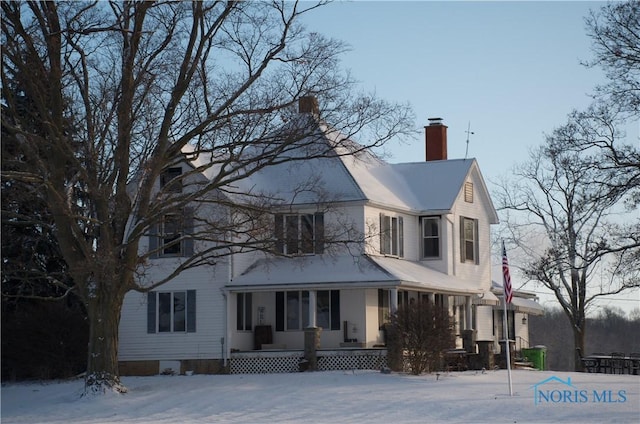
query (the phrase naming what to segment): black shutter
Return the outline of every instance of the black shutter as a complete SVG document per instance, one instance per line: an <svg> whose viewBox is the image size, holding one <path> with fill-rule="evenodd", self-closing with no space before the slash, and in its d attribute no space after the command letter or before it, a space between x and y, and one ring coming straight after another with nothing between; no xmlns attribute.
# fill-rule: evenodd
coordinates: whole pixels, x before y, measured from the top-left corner
<svg viewBox="0 0 640 424"><path fill-rule="evenodd" d="M150 254L150 258L156 258L159 256L157 251L156 250L158 247L158 224L152 224L149 228L149 250Z"/></svg>
<svg viewBox="0 0 640 424"><path fill-rule="evenodd" d="M324 253L324 218L323 213L315 213L314 227L315 239L315 253L320 254Z"/></svg>
<svg viewBox="0 0 640 424"><path fill-rule="evenodd" d="M331 330L340 330L341 325L340 316L340 290L331 290L330 293L331 317Z"/></svg>
<svg viewBox="0 0 640 424"><path fill-rule="evenodd" d="M398 242L399 244L398 249L398 253L399 257L404 257L404 250L403 243L404 245L403 224L403 217L398 217Z"/></svg>
<svg viewBox="0 0 640 424"><path fill-rule="evenodd" d="M463 264L466 260L465 248L464 221L464 217L461 216L459 221L460 243L460 259Z"/></svg>
<svg viewBox="0 0 640 424"><path fill-rule="evenodd" d="M284 292L276 292L276 331L284 331L284 318L285 320L284 307L285 304L284 299Z"/></svg>
<svg viewBox="0 0 640 424"><path fill-rule="evenodd" d="M196 290L187 290L187 332L196 332Z"/></svg>
<svg viewBox="0 0 640 424"><path fill-rule="evenodd" d="M475 263L478 264L480 263L479 258L479 221L476 219L474 219L474 251Z"/></svg>
<svg viewBox="0 0 640 424"><path fill-rule="evenodd" d="M192 237L194 233L194 212L193 208L185 208L183 212L183 228L184 232L183 249L183 256L188 257L193 256L194 248L194 241Z"/></svg>
<svg viewBox="0 0 640 424"><path fill-rule="evenodd" d="M275 239L275 249L276 253L284 253L284 229L283 225L284 215L280 214L276 214L274 218L275 218L275 226L274 231Z"/></svg>
<svg viewBox="0 0 640 424"><path fill-rule="evenodd" d="M239 292L236 296L236 322L237 320L236 328L239 332L240 331L244 330L243 323L243 306L244 294Z"/></svg>
<svg viewBox="0 0 640 424"><path fill-rule="evenodd" d="M380 253L382 254L386 254L385 241L386 240L384 226L385 216L384 214L380 214L379 222L380 236Z"/></svg>
<svg viewBox="0 0 640 424"><path fill-rule="evenodd" d="M156 333L156 292L147 292L147 333Z"/></svg>

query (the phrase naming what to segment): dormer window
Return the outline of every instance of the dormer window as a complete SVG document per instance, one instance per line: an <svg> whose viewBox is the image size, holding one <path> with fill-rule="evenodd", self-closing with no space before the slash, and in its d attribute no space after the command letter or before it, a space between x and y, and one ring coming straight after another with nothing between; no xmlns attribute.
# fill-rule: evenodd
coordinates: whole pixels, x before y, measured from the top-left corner
<svg viewBox="0 0 640 424"><path fill-rule="evenodd" d="M402 257L404 256L403 237L403 217L394 217L380 214L380 253L382 254Z"/></svg>
<svg viewBox="0 0 640 424"><path fill-rule="evenodd" d="M181 193L183 187L182 180L180 177L182 174L182 167L171 167L162 173L160 177L160 185L162 189L166 192Z"/></svg>

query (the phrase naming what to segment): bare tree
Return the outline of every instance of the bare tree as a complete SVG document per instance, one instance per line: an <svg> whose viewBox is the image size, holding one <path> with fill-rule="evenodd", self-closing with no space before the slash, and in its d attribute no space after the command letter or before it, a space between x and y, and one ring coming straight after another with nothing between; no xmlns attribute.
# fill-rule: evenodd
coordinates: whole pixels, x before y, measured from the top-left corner
<svg viewBox="0 0 640 424"><path fill-rule="evenodd" d="M635 0L620 2L610 2L598 10L592 10L586 19L587 33L592 41L593 60L584 62L586 66L602 68L607 78L607 83L595 88L597 97L604 99L619 112L627 113L637 118L640 111L640 3Z"/></svg>
<svg viewBox="0 0 640 424"><path fill-rule="evenodd" d="M74 283L73 292L83 300L89 317L90 330L85 393L101 393L108 389L125 391L119 380L117 358L119 318L124 295L131 290L148 291L169 280L186 268L211 263L233 250L272 249L263 229L269 206L279 201L276 195L239 191L239 182L260 170L276 164L332 155L338 150L350 155L413 131L411 113L407 106L388 104L369 95L355 93L353 80L339 68L338 56L347 48L341 43L307 31L297 23L300 17L325 3L291 2L166 2L128 1L124 2L2 2L2 32L3 130L22 147L29 159L27 166L2 173L2 178L32 184L40 190L53 219L53 231ZM232 210L232 214L211 215L195 224L192 234L182 234L176 243L187 237L207 245L180 263L163 280L151 282L141 277L152 251L141 252L138 244L165 215L196 204L207 204ZM356 149L344 138L337 138L334 146L318 143L312 136L318 127L309 129L309 119L321 117L346 135L365 134L366 143ZM198 164L158 191L157 180L184 158ZM305 119L292 115L299 99L310 94L320 99L323 106ZM19 87L19 93L30 99L29 107L22 111L10 85ZM185 187L179 193L171 189L176 183ZM40 122L38 132L27 121Z"/></svg>
<svg viewBox="0 0 640 424"><path fill-rule="evenodd" d="M623 224L625 218L636 219L634 213L626 213L622 204L632 191L623 182L630 176L613 168L599 166L602 160L599 149L576 150L567 147L566 141L583 138L590 128L570 119L569 123L556 129L546 140L545 144L532 152L528 162L514 170L514 175L518 180L500 184L497 200L500 209L506 212L504 222L511 235L511 243L523 251L520 268L528 279L544 286L554 293L571 324L574 337L574 346L584 352L586 314L590 306L597 298L640 287L640 271L636 261L640 244L637 232L627 232L636 227Z"/></svg>

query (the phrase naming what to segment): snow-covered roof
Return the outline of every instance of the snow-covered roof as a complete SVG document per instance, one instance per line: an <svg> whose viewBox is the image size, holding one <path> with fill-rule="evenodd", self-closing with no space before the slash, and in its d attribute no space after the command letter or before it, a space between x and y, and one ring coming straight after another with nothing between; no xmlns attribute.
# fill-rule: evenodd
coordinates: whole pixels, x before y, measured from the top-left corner
<svg viewBox="0 0 640 424"><path fill-rule="evenodd" d="M392 164L385 162L360 145L324 123L306 120L316 127L309 129L307 138L301 141L301 145L307 145L309 137L313 137L313 143L333 151L335 155L282 163L266 167L248 177L233 184L231 192L270 196L276 204L311 204L323 202L367 201L383 206L408 210L418 213L450 211L466 179L473 169L478 169L476 159L461 159ZM213 178L218 169L211 168L204 172L209 179ZM290 153L304 156L304 149ZM203 162L204 158L200 157L196 162Z"/></svg>
<svg viewBox="0 0 640 424"><path fill-rule="evenodd" d="M434 270L420 263L396 258L361 255L357 256L345 255L341 256L316 255L293 258L261 259L241 275L233 279L227 286L230 290L246 290L303 289L327 289L334 285L344 288L379 287L398 287L455 294L483 293L483 290L477 281L469 281Z"/></svg>
<svg viewBox="0 0 640 424"><path fill-rule="evenodd" d="M412 261L392 257L372 256L371 260L399 281L401 287L428 290L434 290L442 293L459 294L481 293L485 291L479 280L467 280L461 277L443 273L426 266L422 262Z"/></svg>
<svg viewBox="0 0 640 424"><path fill-rule="evenodd" d="M537 297L535 293L519 290L515 290L513 293L512 301L509 308L517 312L526 313L533 315L542 315L544 312L544 308L536 301ZM497 295L500 299L504 298L504 292L503 285L495 281L492 281L491 291Z"/></svg>
<svg viewBox="0 0 640 424"><path fill-rule="evenodd" d="M475 162L475 159L459 160L449 160L393 164L383 163L368 167L350 157L342 157L344 162L367 199L382 205L400 207L416 211L447 211L452 208L456 198L462 187L466 178Z"/></svg>

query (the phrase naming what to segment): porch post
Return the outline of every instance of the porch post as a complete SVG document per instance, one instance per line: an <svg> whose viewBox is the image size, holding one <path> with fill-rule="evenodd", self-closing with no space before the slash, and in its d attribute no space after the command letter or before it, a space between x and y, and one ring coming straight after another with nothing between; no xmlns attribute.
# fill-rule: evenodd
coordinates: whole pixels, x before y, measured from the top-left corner
<svg viewBox="0 0 640 424"><path fill-rule="evenodd" d="M397 312L398 308L398 290L395 286L394 288L390 289L390 310L391 314L393 314Z"/></svg>
<svg viewBox="0 0 640 424"><path fill-rule="evenodd" d="M465 329L470 330L472 330L473 325L472 318L472 297L470 296L466 296L465 299Z"/></svg>
<svg viewBox="0 0 640 424"><path fill-rule="evenodd" d="M233 317L231 309L232 300L231 302L232 293L229 291L223 291L225 306L224 333L223 338L221 341L223 344L223 366L226 368L229 362L231 353L232 337L232 333L231 328L233 328L231 323Z"/></svg>
<svg viewBox="0 0 640 424"><path fill-rule="evenodd" d="M463 346L464 350L470 353L476 353L476 339L475 332L476 330L472 328L473 324L472 315L472 296L465 296L465 321L464 330L461 331L462 337Z"/></svg>
<svg viewBox="0 0 640 424"><path fill-rule="evenodd" d="M316 327L317 318L316 317L317 294L318 293L314 290L310 290L309 293L309 301L308 316L308 320L309 324L308 327Z"/></svg>
<svg viewBox="0 0 640 424"><path fill-rule="evenodd" d="M320 336L321 328L317 327L316 322L317 294L315 290L309 290L309 298L308 317L309 325L304 330L304 360L300 365L300 371L305 371L307 370L314 371L318 369L317 364L317 351L320 347Z"/></svg>

